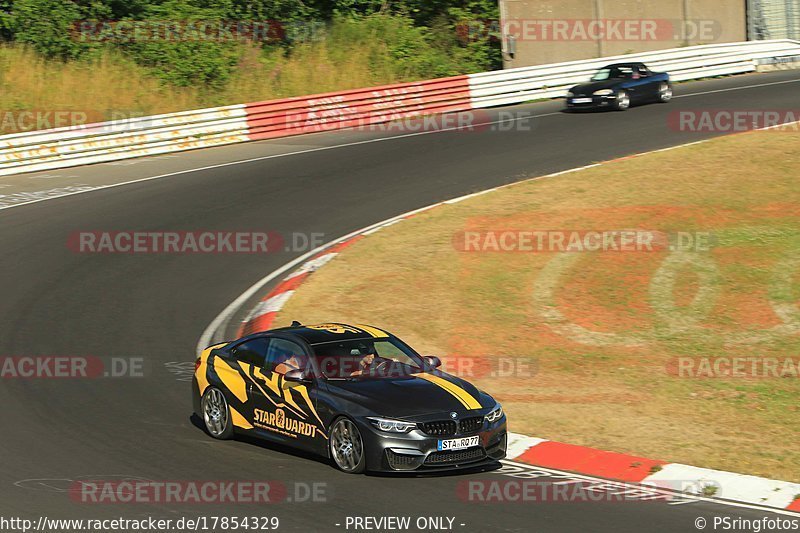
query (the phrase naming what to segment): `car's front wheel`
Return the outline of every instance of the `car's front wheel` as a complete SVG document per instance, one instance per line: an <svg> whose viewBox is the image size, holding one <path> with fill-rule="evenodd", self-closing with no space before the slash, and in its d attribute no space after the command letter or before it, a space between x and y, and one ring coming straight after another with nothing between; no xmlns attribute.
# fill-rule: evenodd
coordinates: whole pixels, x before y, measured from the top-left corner
<svg viewBox="0 0 800 533"><path fill-rule="evenodd" d="M203 419L207 432L214 438L223 440L232 438L233 432L233 426L229 407L222 391L214 387L209 387L203 395L201 402L201 407Z"/></svg>
<svg viewBox="0 0 800 533"><path fill-rule="evenodd" d="M623 111L627 110L630 106L631 102L630 97L626 91L622 90L617 93L617 97L614 104L614 108L619 111Z"/></svg>
<svg viewBox="0 0 800 533"><path fill-rule="evenodd" d="M660 103L666 103L670 101L673 97L673 89L670 83L662 83L659 88L658 99Z"/></svg>
<svg viewBox="0 0 800 533"><path fill-rule="evenodd" d="M330 453L337 467L344 472L356 474L364 472L366 464L363 440L357 427L353 421L345 417L339 417L332 425L329 434L329 439Z"/></svg>

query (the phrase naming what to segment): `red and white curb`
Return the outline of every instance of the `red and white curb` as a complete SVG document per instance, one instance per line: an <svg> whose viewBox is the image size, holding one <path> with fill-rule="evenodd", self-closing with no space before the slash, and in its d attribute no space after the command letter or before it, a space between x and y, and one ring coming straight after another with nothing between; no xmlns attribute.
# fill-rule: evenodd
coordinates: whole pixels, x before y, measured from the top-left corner
<svg viewBox="0 0 800 533"><path fill-rule="evenodd" d="M619 481L638 483L655 487L682 491L702 496L703 487L715 487L713 496L734 501L800 512L800 488L800 484L673 463L546 440L510 433L507 459L541 467L567 471Z"/></svg>
<svg viewBox="0 0 800 533"><path fill-rule="evenodd" d="M510 432L507 459L517 462L624 482L632 482L683 491L700 496L708 496L702 492L704 487L714 487L712 496L728 500L792 511L800 512L800 484L686 465L551 441ZM473 197L529 181L554 177L640 156L708 142L710 139L633 155L541 176L441 202L395 217L355 232L311 253L309 258L301 258L302 264L287 276L256 305L239 328L239 336L270 329L278 313L299 287L315 272L336 257L343 250L362 238L387 227L439 206L457 203ZM210 332L232 314L232 309L239 305L247 294L257 290L274 277L277 271L263 280L225 310L207 330L197 347L202 348L210 338Z"/></svg>

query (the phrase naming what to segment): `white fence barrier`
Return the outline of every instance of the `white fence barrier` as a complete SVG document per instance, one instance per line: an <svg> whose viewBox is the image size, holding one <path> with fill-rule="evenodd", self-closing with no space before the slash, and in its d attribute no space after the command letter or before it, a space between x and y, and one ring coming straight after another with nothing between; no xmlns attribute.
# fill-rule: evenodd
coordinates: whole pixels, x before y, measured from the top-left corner
<svg viewBox="0 0 800 533"><path fill-rule="evenodd" d="M571 86L586 81L593 72L605 65L616 62L637 61L646 63L653 71L667 71L675 82L717 76L752 72L756 70L759 60L766 58L777 58L797 55L800 50L800 41L776 40L698 46L608 57L596 59L575 61L469 75L473 108L513 104L537 99L563 97Z"/></svg>

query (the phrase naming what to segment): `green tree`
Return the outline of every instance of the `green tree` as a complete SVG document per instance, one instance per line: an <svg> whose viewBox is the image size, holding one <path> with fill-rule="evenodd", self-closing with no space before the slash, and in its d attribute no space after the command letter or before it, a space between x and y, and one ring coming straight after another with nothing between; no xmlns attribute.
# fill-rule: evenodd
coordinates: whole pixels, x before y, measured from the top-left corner
<svg viewBox="0 0 800 533"><path fill-rule="evenodd" d="M138 63L152 68L157 75L169 83L180 86L198 86L212 89L221 87L227 81L239 58L241 47L236 41L217 38L213 27L228 20L234 4L229 1L214 1L168 0L160 4L152 4L146 7L140 18L150 23L157 22L177 23L181 29L176 37L173 33L165 39L160 33L153 38L124 40L118 45L131 55ZM210 34L191 30L191 28L202 28L201 22L211 24Z"/></svg>
<svg viewBox="0 0 800 533"><path fill-rule="evenodd" d="M98 44L79 39L77 35L77 25L80 21L93 18L101 18L111 13L105 5L99 1L80 5L67 0L15 0L10 4L11 10L4 16L3 25L15 40L33 46L39 53L48 58L73 59L81 56L91 49L96 48Z"/></svg>

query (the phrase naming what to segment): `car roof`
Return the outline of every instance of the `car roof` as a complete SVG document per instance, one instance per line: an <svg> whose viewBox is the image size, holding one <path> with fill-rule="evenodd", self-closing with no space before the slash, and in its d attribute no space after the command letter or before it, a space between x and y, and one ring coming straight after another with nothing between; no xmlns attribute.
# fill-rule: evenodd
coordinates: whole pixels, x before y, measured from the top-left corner
<svg viewBox="0 0 800 533"><path fill-rule="evenodd" d="M645 63L637 62L628 62L624 63L616 63L607 65L601 68L609 68L631 67L647 67L643 64Z"/></svg>
<svg viewBox="0 0 800 533"><path fill-rule="evenodd" d="M322 324L304 325L295 323L292 326L270 330L269 333L288 333L299 337L311 345L329 342L365 339L388 338L393 337L390 333L372 326L361 324L354 325L341 323L335 323L331 322Z"/></svg>

